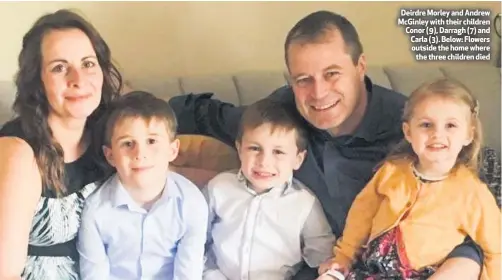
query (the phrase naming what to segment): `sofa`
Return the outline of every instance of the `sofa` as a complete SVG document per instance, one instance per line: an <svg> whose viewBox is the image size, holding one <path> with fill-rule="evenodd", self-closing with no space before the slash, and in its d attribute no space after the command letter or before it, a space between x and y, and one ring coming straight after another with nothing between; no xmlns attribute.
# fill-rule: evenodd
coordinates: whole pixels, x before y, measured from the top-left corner
<svg viewBox="0 0 502 280"><path fill-rule="evenodd" d="M480 116L485 134L485 144L500 153L501 147L501 74L500 69L492 66L469 66L465 64L461 64L450 66L415 65L407 65L369 66L367 73L374 83L393 89L406 95L410 93L424 81L438 77L448 76L461 81L470 89L480 102ZM270 94L275 89L287 83L287 73L283 71L249 71L223 75L208 75L177 77L167 77L161 80L157 79L137 79L133 77L124 77L128 89L143 90L151 92L167 100L171 97L180 94L207 92L213 92L215 98L238 105L247 105ZM220 142L208 137L189 135L180 135L181 144L179 158L174 162L175 168L200 186L204 185L206 181L218 172L238 167L238 159L234 149ZM13 116L10 108L15 96L15 91L11 81L0 81L0 125Z"/></svg>

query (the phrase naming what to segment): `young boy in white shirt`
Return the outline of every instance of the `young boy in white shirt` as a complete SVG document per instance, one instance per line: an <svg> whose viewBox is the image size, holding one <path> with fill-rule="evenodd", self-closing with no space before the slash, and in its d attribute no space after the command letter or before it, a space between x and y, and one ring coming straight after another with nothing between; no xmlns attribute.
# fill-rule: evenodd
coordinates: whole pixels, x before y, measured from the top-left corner
<svg viewBox="0 0 502 280"><path fill-rule="evenodd" d="M311 267L317 267L332 255L331 249L336 240L318 200L302 183L293 178L293 171L300 167L306 155L306 140L305 133L297 123L299 119L280 104L269 100L261 100L247 108L242 117L236 144L241 164L239 171L221 173L211 180L203 191L209 204L209 215L208 240L206 248L207 260L203 279L208 280L224 279L271 280L280 280L289 279L296 274L304 261Z"/></svg>

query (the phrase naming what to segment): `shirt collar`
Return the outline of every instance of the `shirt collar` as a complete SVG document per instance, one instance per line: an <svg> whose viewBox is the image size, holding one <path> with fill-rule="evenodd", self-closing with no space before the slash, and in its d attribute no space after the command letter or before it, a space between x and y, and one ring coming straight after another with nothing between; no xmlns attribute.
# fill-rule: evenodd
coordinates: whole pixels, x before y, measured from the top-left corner
<svg viewBox="0 0 502 280"><path fill-rule="evenodd" d="M282 186L274 187L271 188L264 193L277 193L281 195L285 195L292 191L296 189L294 184L293 177L290 177ZM241 169L238 170L237 177L238 181L244 185L247 191L254 195L258 195L253 189L250 185L250 183L244 175Z"/></svg>
<svg viewBox="0 0 502 280"><path fill-rule="evenodd" d="M127 206L130 209L134 207L138 207L136 203L127 191L121 182L120 182L118 174L115 174L112 178L107 184L111 184L112 190L112 195L111 199L113 207ZM182 196L175 181L171 177L169 173L164 188L159 201L165 201L171 198L178 198Z"/></svg>
<svg viewBox="0 0 502 280"><path fill-rule="evenodd" d="M381 111L381 101L382 103L381 95L373 93L373 84L369 77L365 76L365 79L364 79L367 97L367 103L363 117L360 124L356 129L353 136L355 137L364 139L370 142L374 141L376 137L378 128L377 123L379 123L379 118L383 115Z"/></svg>

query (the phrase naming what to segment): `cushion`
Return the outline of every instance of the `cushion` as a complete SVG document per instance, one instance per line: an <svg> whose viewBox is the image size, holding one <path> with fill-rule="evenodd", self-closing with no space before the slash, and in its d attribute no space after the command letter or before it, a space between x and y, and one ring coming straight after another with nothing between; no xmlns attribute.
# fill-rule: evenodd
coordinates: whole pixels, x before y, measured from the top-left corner
<svg viewBox="0 0 502 280"><path fill-rule="evenodd" d="M217 174L224 171L239 168L240 163L235 149L214 138L201 135L179 135L180 143L180 147L178 157L172 162L173 170L178 172L186 177L200 187Z"/></svg>
<svg viewBox="0 0 502 280"><path fill-rule="evenodd" d="M436 67L423 66L405 65L400 66L388 66L383 68L388 77L391 85L394 90L408 96L417 88L424 82L444 77L444 74Z"/></svg>
<svg viewBox="0 0 502 280"><path fill-rule="evenodd" d="M255 72L251 71L249 72L242 72L235 75L235 81L236 85L239 95L241 103L238 105L249 105L261 99L266 97L279 88L287 84L285 74L277 71L271 71ZM255 81L261 81L258 83Z"/></svg>

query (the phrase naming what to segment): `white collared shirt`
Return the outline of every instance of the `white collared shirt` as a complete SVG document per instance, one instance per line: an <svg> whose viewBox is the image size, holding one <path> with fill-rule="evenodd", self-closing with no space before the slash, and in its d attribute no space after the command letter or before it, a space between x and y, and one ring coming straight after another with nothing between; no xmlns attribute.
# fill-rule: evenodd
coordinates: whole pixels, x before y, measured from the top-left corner
<svg viewBox="0 0 502 280"><path fill-rule="evenodd" d="M283 186L278 186L265 193L257 194L252 189L247 187L247 181L237 172L224 172L212 179L204 190L209 206L209 226L207 258L204 276L205 280L225 279L238 280L282 280L291 278L299 269L303 261L312 267L316 267L332 255L332 248L335 243L335 238L319 202L313 194L301 183L297 179L292 179Z"/></svg>

